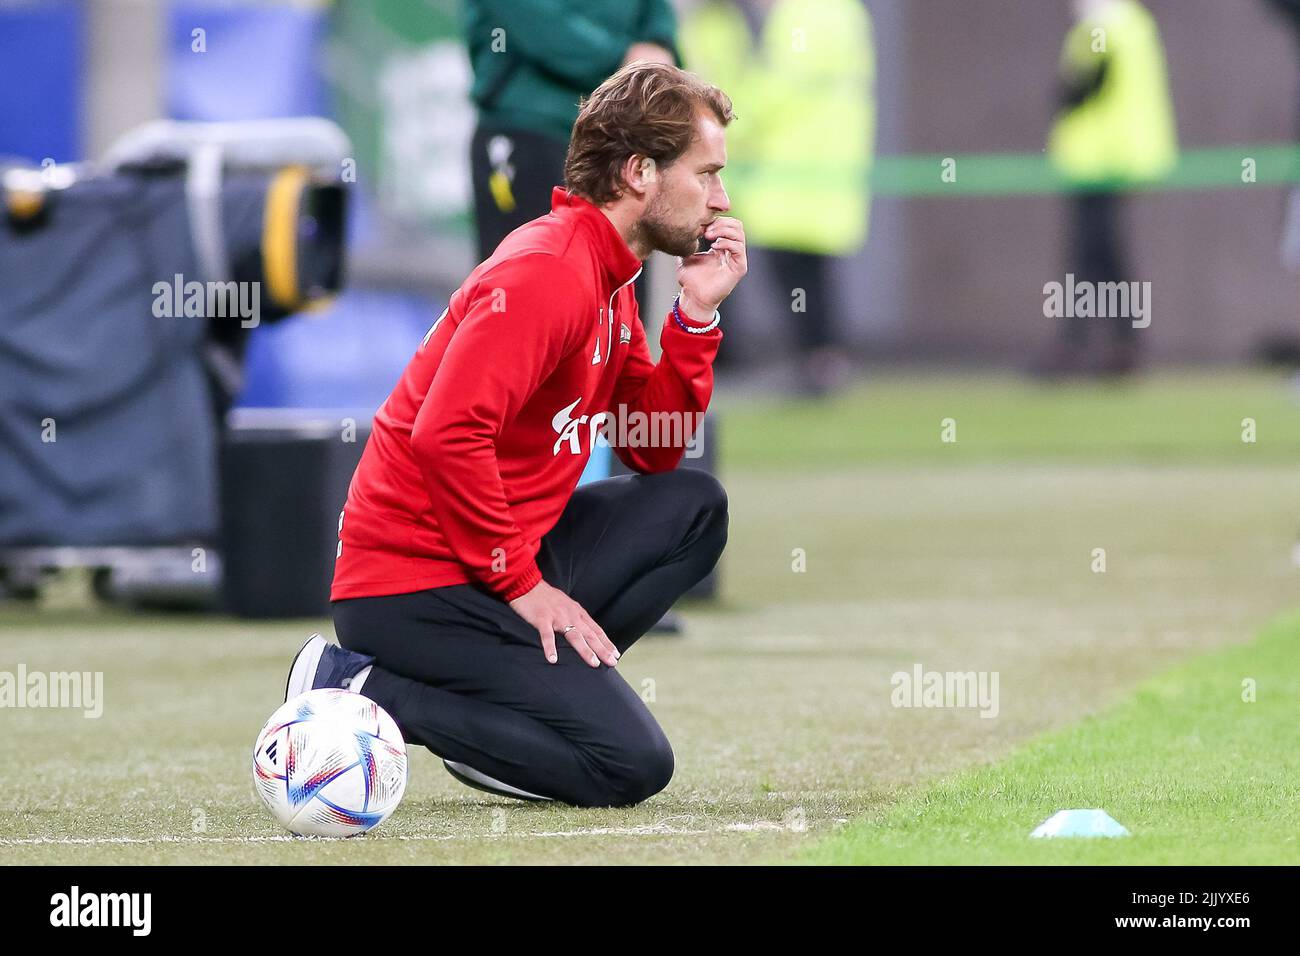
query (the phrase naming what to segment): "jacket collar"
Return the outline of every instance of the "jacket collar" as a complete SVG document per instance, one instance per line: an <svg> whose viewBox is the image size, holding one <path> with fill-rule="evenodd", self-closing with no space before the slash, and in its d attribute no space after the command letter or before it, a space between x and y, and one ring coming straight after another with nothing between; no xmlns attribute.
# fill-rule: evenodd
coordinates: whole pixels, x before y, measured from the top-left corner
<svg viewBox="0 0 1300 956"><path fill-rule="evenodd" d="M642 268L642 262L631 249L605 214L590 202L569 192L562 187L554 187L552 194L552 214L565 218L570 218L585 225L606 277L612 287L620 287L631 281Z"/></svg>

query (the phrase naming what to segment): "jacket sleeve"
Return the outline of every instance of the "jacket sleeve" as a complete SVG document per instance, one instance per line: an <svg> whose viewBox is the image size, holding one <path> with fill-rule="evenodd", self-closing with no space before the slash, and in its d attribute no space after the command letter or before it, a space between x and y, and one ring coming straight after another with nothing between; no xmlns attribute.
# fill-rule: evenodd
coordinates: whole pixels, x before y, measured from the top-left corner
<svg viewBox="0 0 1300 956"><path fill-rule="evenodd" d="M506 45L549 72L577 85L586 85L594 72L607 77L617 70L633 38L611 30L597 21L583 15L580 5L562 0L484 0L483 5L497 24L504 29Z"/></svg>
<svg viewBox="0 0 1300 956"><path fill-rule="evenodd" d="M512 517L498 466L496 443L504 427L514 420L530 396L578 341L579 325L575 303L585 301L578 275L549 255L535 254L505 261L483 275L466 302L461 320L453 332L412 428L411 447L429 496L432 511L451 550L474 577L507 602L528 591L542 578L527 540Z"/></svg>
<svg viewBox="0 0 1300 956"><path fill-rule="evenodd" d="M708 406L713 388L713 364L722 336L720 327L697 335L680 329L670 312L665 320L660 338L662 353L657 365L650 357L644 328L638 316L634 318L629 353L620 372L613 396L613 406L618 415L644 414L671 413L672 429L652 428L650 434L681 436L682 443L669 446L652 442L631 442L621 447L616 440L619 436L607 430L606 435L619 458L631 469L643 473L668 471L677 467L688 443ZM688 324L697 328L707 324L685 315ZM629 426L625 430L627 437L635 437L636 429ZM679 433L675 421L681 422Z"/></svg>

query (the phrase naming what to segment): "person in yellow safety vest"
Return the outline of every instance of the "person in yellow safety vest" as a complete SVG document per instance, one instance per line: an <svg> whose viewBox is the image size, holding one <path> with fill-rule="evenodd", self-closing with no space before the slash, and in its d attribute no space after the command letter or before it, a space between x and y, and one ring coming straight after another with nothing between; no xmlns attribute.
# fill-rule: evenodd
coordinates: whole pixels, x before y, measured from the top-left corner
<svg viewBox="0 0 1300 956"><path fill-rule="evenodd" d="M1070 264L1075 283L1103 283L1131 280L1121 241L1123 191L1166 177L1177 163L1178 145L1163 48L1155 20L1138 0L1074 0L1076 22L1067 34L1061 58L1062 103L1049 137L1048 157L1055 168L1072 188ZM1089 329L1100 319L1069 308L1063 336L1038 370L1050 376L1079 373L1124 375L1138 365L1140 353L1133 315L1107 316L1113 329L1107 346L1095 355L1090 354Z"/></svg>
<svg viewBox="0 0 1300 956"><path fill-rule="evenodd" d="M682 19L678 41L687 67L730 90L738 119L729 144L728 187L736 214L744 218L748 242L765 249L779 293L775 300L793 327L799 351L802 390L818 395L844 381L849 367L835 319L829 270L835 258L858 253L868 236L869 180L875 137L875 62L871 16L862 0L759 0L746 10L727 0L710 0L689 10ZM753 49L746 11L756 20L764 13L757 48Z"/></svg>

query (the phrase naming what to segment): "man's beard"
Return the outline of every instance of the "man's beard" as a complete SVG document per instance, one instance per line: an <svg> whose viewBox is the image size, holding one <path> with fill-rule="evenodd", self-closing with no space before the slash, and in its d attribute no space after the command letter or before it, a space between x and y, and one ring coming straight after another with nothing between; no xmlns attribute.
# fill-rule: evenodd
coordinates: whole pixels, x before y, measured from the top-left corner
<svg viewBox="0 0 1300 956"><path fill-rule="evenodd" d="M693 255L698 249L698 227L673 225L669 220L670 204L664 201L660 192L650 204L634 229L645 247L671 255L682 257Z"/></svg>

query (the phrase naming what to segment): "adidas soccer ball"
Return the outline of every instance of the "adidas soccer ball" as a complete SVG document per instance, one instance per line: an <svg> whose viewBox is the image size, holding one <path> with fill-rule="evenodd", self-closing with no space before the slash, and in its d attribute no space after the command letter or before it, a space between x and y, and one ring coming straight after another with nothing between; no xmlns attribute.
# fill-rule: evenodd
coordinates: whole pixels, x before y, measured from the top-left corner
<svg viewBox="0 0 1300 956"><path fill-rule="evenodd" d="M274 712L258 736L253 755L253 779L258 792L276 819L287 829L299 835L345 837L365 832L382 823L396 808L404 794L407 778L407 752L396 724L384 710L364 696L339 689L315 689L295 697Z"/></svg>

